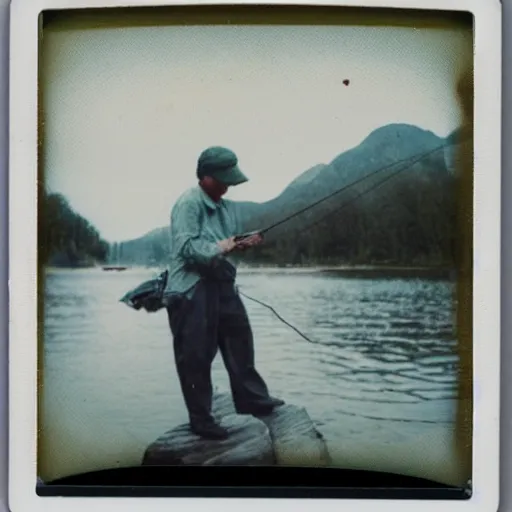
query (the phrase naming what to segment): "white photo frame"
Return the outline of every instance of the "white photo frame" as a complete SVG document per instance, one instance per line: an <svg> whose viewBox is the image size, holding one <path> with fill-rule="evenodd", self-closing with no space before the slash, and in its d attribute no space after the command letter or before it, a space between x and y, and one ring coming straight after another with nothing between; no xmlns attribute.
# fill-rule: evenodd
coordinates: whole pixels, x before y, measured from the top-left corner
<svg viewBox="0 0 512 512"><path fill-rule="evenodd" d="M213 498L206 506L234 510L240 507L291 507L303 510L310 506L334 510L341 506L357 511L373 510L377 506L385 510L408 510L412 507L418 510L496 510L498 503L500 364L500 278L501 66L501 5L499 1L461 0L344 0L301 1L267 0L265 5L296 5L362 7L464 11L472 13L474 21L474 208L473 233L474 240L473 301L473 420L472 495L468 500L420 500L324 499L314 503L289 499L263 500ZM231 5L229 1L169 0L13 0L11 7L10 132L10 271L9 282L10 304L10 386L9 501L12 510L87 510L91 505L101 511L166 510L170 506L190 507L205 505L204 500L184 498L81 498L41 497L36 494L37 468L36 464L37 404L37 226L38 68L39 14L46 10L96 8L207 5ZM238 4L257 5L258 0L247 0Z"/></svg>

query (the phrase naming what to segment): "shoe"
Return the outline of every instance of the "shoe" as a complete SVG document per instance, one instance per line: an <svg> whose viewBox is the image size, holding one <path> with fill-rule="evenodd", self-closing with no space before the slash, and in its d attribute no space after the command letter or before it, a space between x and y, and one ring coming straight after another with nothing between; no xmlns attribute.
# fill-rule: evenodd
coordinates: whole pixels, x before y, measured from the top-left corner
<svg viewBox="0 0 512 512"><path fill-rule="evenodd" d="M229 436L228 430L221 426L215 423L204 423L202 424L191 424L190 428L193 433L201 437L206 439L217 440L222 440L228 438Z"/></svg>
<svg viewBox="0 0 512 512"><path fill-rule="evenodd" d="M260 402L248 408L243 409L238 411L239 414L250 414L256 416L265 416L271 414L277 406L278 407L284 405L285 403L284 401L273 397L269 397L268 399L263 402Z"/></svg>
<svg viewBox="0 0 512 512"><path fill-rule="evenodd" d="M270 397L268 401L268 404L272 406L273 408L285 405L285 402L282 400L277 398L271 397ZM266 403L265 404L266 406Z"/></svg>

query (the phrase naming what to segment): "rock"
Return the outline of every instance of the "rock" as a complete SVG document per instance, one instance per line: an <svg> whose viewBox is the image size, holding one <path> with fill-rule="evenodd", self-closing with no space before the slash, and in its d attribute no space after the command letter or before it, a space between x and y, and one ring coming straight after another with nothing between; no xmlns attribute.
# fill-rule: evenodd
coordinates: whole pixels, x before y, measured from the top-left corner
<svg viewBox="0 0 512 512"><path fill-rule="evenodd" d="M143 458L142 465L271 465L321 467L328 466L331 462L325 441L314 425L305 408L289 404L276 408L272 414L256 418L250 415L237 415L230 394L218 394L214 396L212 413L218 422L228 429L229 437L225 440L205 440L191 432L188 425L181 425L167 432L148 447Z"/></svg>
<svg viewBox="0 0 512 512"><path fill-rule="evenodd" d="M242 416L234 414L223 415L220 424L229 430L229 437L224 440L210 440L204 439L192 433L187 424L181 425L167 432L148 447L143 458L142 465L271 465L275 464L272 442L268 428L265 423L251 416Z"/></svg>
<svg viewBox="0 0 512 512"><path fill-rule="evenodd" d="M271 415L257 417L267 425L272 440L275 457L277 465L320 467L330 466L331 462L327 447L322 435L317 430L305 409L291 404L286 404L275 409ZM224 394L219 394L214 397L213 408L213 415L218 419L236 412L230 395Z"/></svg>
<svg viewBox="0 0 512 512"><path fill-rule="evenodd" d="M231 395L224 393L218 393L213 396L212 410L212 414L218 422L224 417L229 415L236 414L236 411L232 399Z"/></svg>
<svg viewBox="0 0 512 512"><path fill-rule="evenodd" d="M331 462L327 447L322 435L317 430L305 409L291 404L286 404L276 409L270 415L258 418L268 426L273 443L274 452L277 465L292 466L325 467L329 466Z"/></svg>

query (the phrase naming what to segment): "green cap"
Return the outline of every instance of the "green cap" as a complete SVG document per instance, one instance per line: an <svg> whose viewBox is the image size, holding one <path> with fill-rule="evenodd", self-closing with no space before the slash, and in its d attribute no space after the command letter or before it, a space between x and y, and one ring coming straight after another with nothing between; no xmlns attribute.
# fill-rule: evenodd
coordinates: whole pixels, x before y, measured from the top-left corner
<svg viewBox="0 0 512 512"><path fill-rule="evenodd" d="M200 179L205 176L209 176L228 186L234 186L248 181L248 179L238 167L238 159L234 152L224 147L214 146L203 151L199 157L197 168L197 177Z"/></svg>

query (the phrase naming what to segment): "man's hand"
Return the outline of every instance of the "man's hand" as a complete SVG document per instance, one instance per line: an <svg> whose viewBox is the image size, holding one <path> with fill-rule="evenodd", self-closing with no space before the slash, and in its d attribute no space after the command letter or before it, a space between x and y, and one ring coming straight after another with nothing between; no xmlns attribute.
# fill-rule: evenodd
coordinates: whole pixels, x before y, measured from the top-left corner
<svg viewBox="0 0 512 512"><path fill-rule="evenodd" d="M250 247L252 247L261 244L263 241L263 237L259 234L255 234L236 242L236 248L239 250L244 250Z"/></svg>
<svg viewBox="0 0 512 512"><path fill-rule="evenodd" d="M217 243L220 248L224 254L228 253L235 249L237 247L237 243L235 242L234 237L230 237L230 238L222 240L218 242Z"/></svg>

